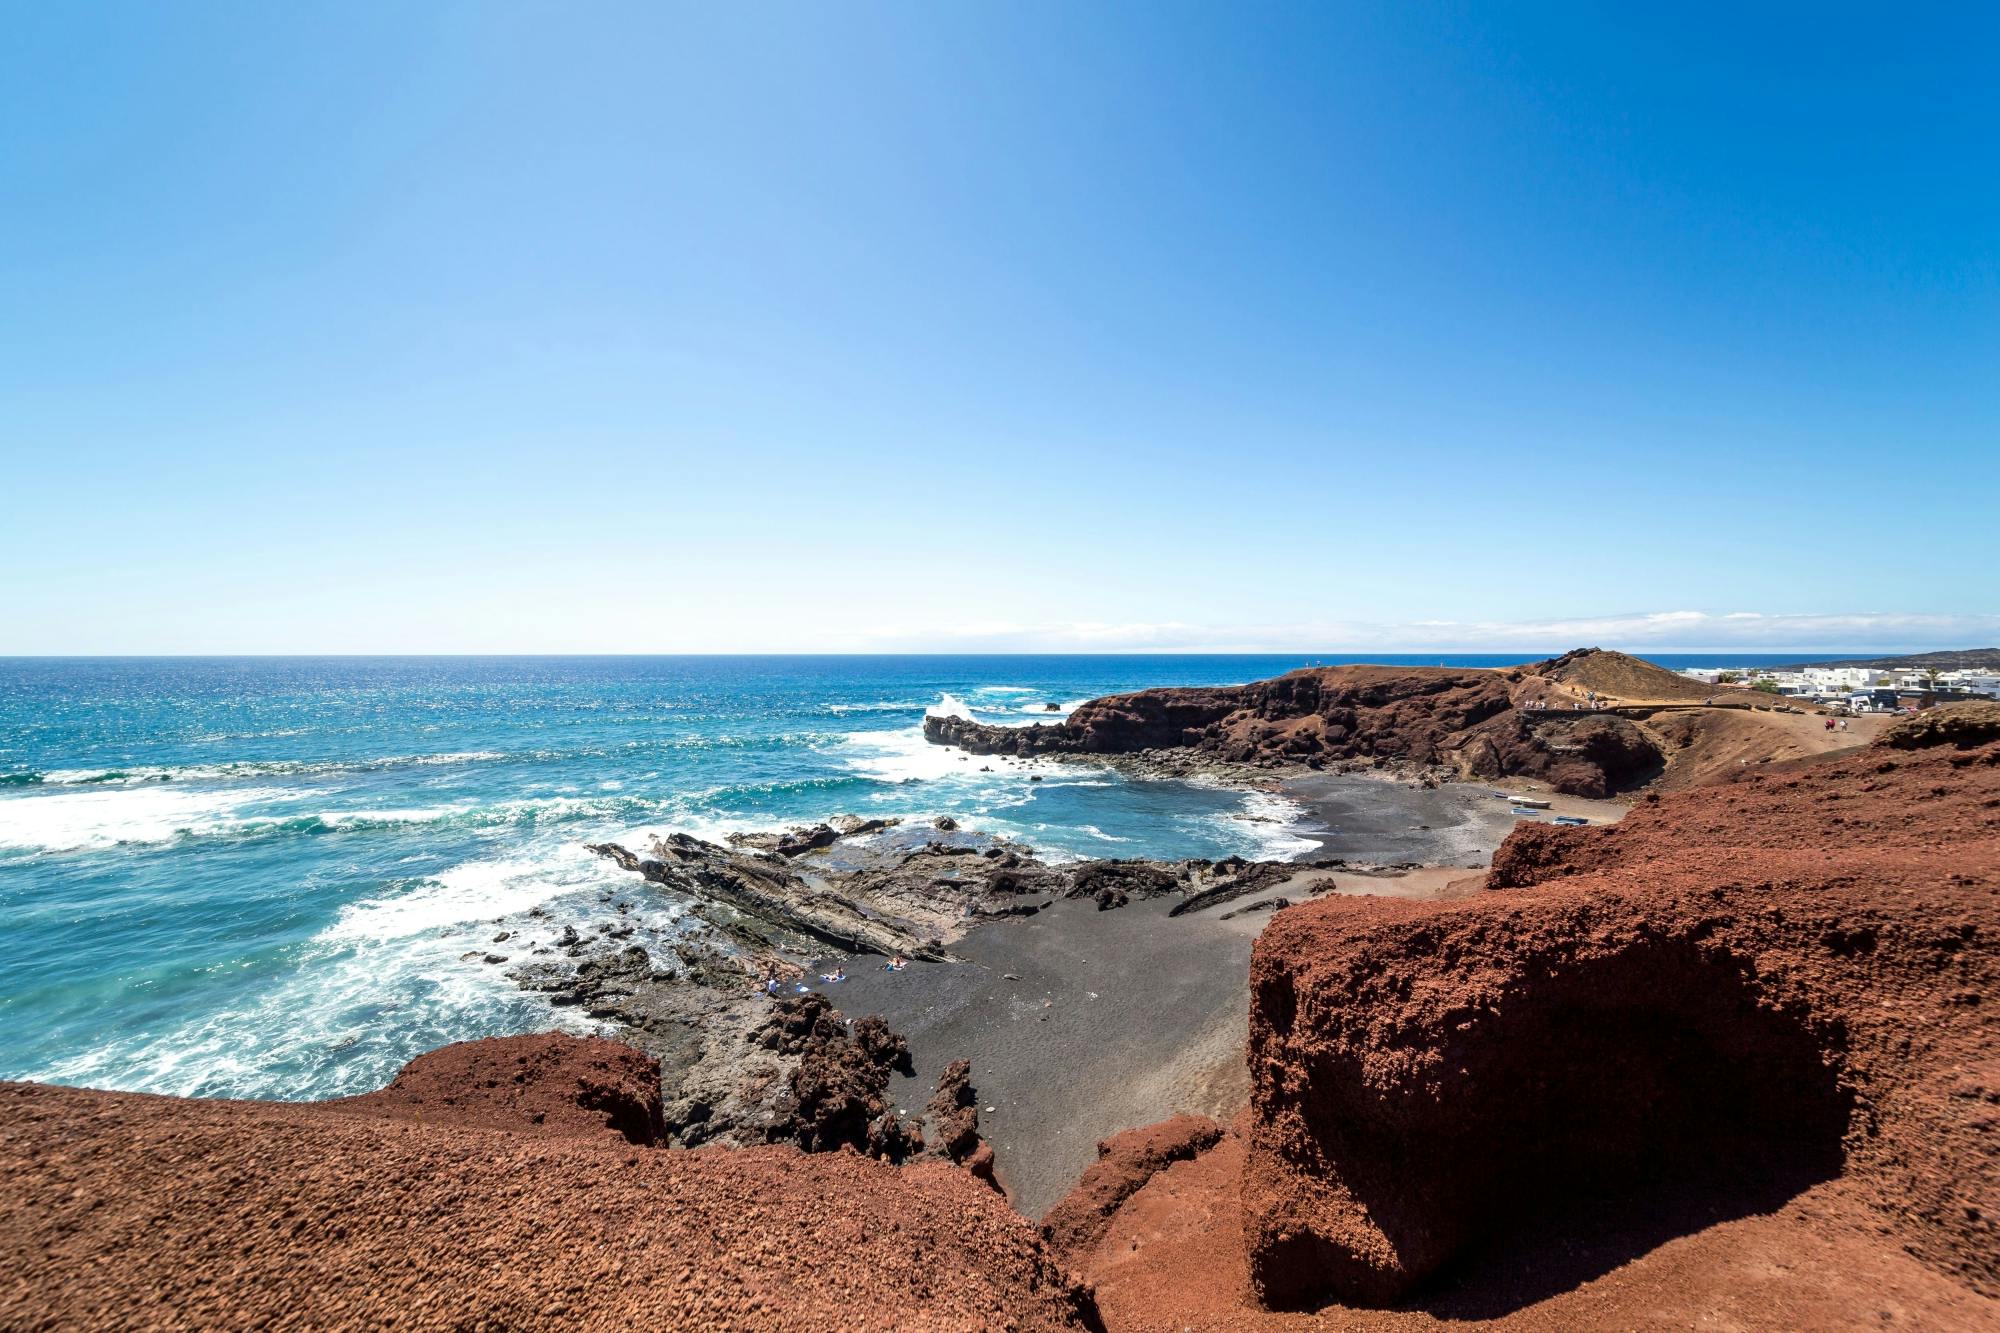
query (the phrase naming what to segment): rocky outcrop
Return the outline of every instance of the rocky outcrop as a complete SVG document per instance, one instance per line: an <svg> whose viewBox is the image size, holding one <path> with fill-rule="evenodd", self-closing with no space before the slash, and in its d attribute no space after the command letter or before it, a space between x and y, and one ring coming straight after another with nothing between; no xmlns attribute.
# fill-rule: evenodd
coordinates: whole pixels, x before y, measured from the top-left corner
<svg viewBox="0 0 2000 1333"><path fill-rule="evenodd" d="M1899 720L1886 729L1879 739L1880 743L1895 749L1920 749L1942 744L1960 747L1971 747L2000 739L2000 702L1977 701L1943 705Z"/></svg>
<svg viewBox="0 0 2000 1333"><path fill-rule="evenodd" d="M1385 756L1431 763L1439 737L1467 729L1509 708L1508 679L1492 671L1371 667L1304 669L1270 680L1232 687L1148 690L1086 702L1059 725L990 727L957 717L928 717L924 727L927 739L981 753L1023 756L1042 754L1121 754L1186 747L1201 749L1227 761L1246 762L1282 758Z"/></svg>
<svg viewBox="0 0 2000 1333"><path fill-rule="evenodd" d="M1427 905L1366 898L1322 900L1278 914L1257 943L1252 972L1252 1111L1242 1185L1250 1279L1272 1306L1399 1301L1477 1239L1587 1196L1621 1198L1640 1211L1671 1190L1711 1219L1765 1212L1821 1181L1868 1205L1894 1243L1981 1293L2000 1289L2000 1160L1991 1140L2000 1098L2000 1022L1992 1003L2000 971L2000 742L1905 751L1881 747L1749 772L1737 781L1657 797L1608 829L1522 828L1496 857L1492 891L1472 900Z"/></svg>
<svg viewBox="0 0 2000 1333"><path fill-rule="evenodd" d="M538 1036L494 1038L453 1044L418 1057L403 1068L388 1086L375 1092L318 1104L332 1110L468 1128L517 1130L649 1147L665 1142L658 1061L628 1046L601 1039L549 1034Z"/></svg>
<svg viewBox="0 0 2000 1333"><path fill-rule="evenodd" d="M1280 767L1360 764L1447 768L1477 778L1532 778L1569 794L1600 796L1644 780L1665 762L1657 744L1633 720L1566 707L1589 693L1567 681L1584 668L1572 656L1508 670L1350 666L1306 669L1236 687L1149 690L1089 701L1058 725L990 726L956 716L931 716L923 723L927 740L977 753L1018 757L1194 754L1221 765ZM1637 662L1638 667L1684 685L1674 674ZM1526 707L1543 703L1558 695L1563 707Z"/></svg>
<svg viewBox="0 0 2000 1333"><path fill-rule="evenodd" d="M691 1152L644 1147L606 1122L625 1116L597 1102L645 1065L642 1057L565 1037L466 1043L424 1056L384 1092L322 1105L187 1100L15 1083L0 1084L0 1246L9 1274L0 1287L0 1328L263 1327L458 1329L906 1327L1068 1330L1099 1327L1091 1298L1048 1256L1033 1227L962 1170L932 1161L900 1169L851 1153L804 1154L791 1147Z"/></svg>
<svg viewBox="0 0 2000 1333"><path fill-rule="evenodd" d="M808 1152L848 1148L898 1163L924 1146L920 1126L904 1123L889 1106L884 1095L893 1071L909 1072L910 1058L906 1043L877 1016L847 1022L824 996L814 993L779 1002L759 1032L756 1044L797 1058L788 1079L789 1091L779 1104L780 1114L767 1133L772 1140L793 1142Z"/></svg>
<svg viewBox="0 0 2000 1333"><path fill-rule="evenodd" d="M1662 770L1665 758L1657 743L1638 723L1623 717L1583 712L1514 709L1465 736L1458 756L1467 775L1485 778L1525 777L1544 782L1558 792L1595 799L1642 784Z"/></svg>
<svg viewBox="0 0 2000 1333"><path fill-rule="evenodd" d="M932 1123L932 1148L950 1161L963 1166L975 1176L997 1189L994 1152L979 1133L978 1094L971 1081L970 1061L960 1059L950 1063L941 1076L926 1109Z"/></svg>
<svg viewBox="0 0 2000 1333"><path fill-rule="evenodd" d="M941 959L950 957L937 935L912 922L893 919L863 908L847 895L803 878L785 863L734 852L680 833L653 841L650 857L641 857L617 844L591 845L588 849L659 885L848 952ZM752 942L769 943L768 937L752 934Z"/></svg>
<svg viewBox="0 0 2000 1333"><path fill-rule="evenodd" d="M837 815L820 824L796 826L782 831L738 832L727 835L726 842L733 848L770 852L786 858L795 858L814 851L823 850L846 838L862 837L894 828L902 822L899 818L867 818L850 815Z"/></svg>

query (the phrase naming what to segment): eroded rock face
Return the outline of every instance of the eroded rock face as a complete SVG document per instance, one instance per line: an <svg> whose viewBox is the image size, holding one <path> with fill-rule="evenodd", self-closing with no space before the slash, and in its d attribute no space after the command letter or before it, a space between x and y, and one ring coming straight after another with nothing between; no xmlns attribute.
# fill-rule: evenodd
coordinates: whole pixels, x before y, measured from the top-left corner
<svg viewBox="0 0 2000 1333"><path fill-rule="evenodd" d="M1665 759L1657 743L1637 723L1622 717L1573 712L1515 709L1487 723L1465 737L1461 755L1466 773L1486 778L1525 777L1543 781L1561 793L1597 799L1639 784L1660 771Z"/></svg>
<svg viewBox="0 0 2000 1333"><path fill-rule="evenodd" d="M1969 747L2000 739L2000 702L1976 701L1943 705L1897 721L1882 734L1880 743L1897 749L1920 749L1939 744Z"/></svg>
<svg viewBox="0 0 2000 1333"><path fill-rule="evenodd" d="M1814 1182L1835 1176L1881 1209L1882 1222L1911 1253L1991 1294L2000 1283L1992 1220L2000 1208L2000 1161L1990 1139L2000 1092L1994 995L2000 959L2000 743L1905 752L1876 747L1658 798L1607 829L1522 828L1495 859L1496 893L1444 904L1332 898L1280 913L1259 939L1252 965L1253 1112L1243 1187L1253 1285L1266 1303L1286 1309L1330 1299L1374 1305L1399 1300L1481 1234L1589 1191L1628 1191L1640 1207L1655 1188L1699 1189L1720 1216L1767 1210Z"/></svg>

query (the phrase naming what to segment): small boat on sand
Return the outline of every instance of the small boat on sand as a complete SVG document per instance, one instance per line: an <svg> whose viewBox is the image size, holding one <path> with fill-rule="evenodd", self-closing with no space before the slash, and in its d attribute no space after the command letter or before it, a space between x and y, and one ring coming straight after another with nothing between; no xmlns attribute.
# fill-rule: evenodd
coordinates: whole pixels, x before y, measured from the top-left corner
<svg viewBox="0 0 2000 1333"><path fill-rule="evenodd" d="M1519 808L1539 810L1550 809L1551 801L1521 796L1508 796L1509 802Z"/></svg>

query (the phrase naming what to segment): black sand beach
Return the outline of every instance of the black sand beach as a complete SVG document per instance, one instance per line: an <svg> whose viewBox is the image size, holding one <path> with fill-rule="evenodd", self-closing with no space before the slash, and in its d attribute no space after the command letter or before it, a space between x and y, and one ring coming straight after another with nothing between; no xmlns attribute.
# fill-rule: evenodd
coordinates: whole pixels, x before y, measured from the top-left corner
<svg viewBox="0 0 2000 1333"><path fill-rule="evenodd" d="M1243 1104L1248 1088L1242 1053L1247 1034L1247 976L1250 948L1267 915L1253 914L1222 922L1217 911L1169 919L1170 902L1159 900L1101 913L1088 901L1059 902L1033 917L989 923L973 931L956 946L963 963L914 963L903 972L888 972L873 958L853 961L848 982L822 988L849 1015L880 1013L910 1042L918 1077L898 1079L892 1090L898 1108L919 1113L942 1066L957 1055L971 1058L982 1130L994 1149L1001 1176L1018 1208L1035 1217L1056 1201L1094 1158L1097 1139L1179 1110L1229 1116Z"/></svg>
<svg viewBox="0 0 2000 1333"><path fill-rule="evenodd" d="M1337 857L1390 864L1485 866L1494 850L1521 819L1573 815L1598 823L1616 821L1626 809L1621 803L1564 796L1518 784L1446 783L1430 789L1410 781L1367 775L1316 773L1287 778L1280 786L1281 794L1308 809L1316 826L1299 830L1300 835L1318 840L1321 849L1304 857ZM1524 794L1551 801L1551 810L1524 817L1497 793Z"/></svg>
<svg viewBox="0 0 2000 1333"><path fill-rule="evenodd" d="M902 972L885 971L876 957L827 958L813 972L847 966L848 981L819 987L850 1017L878 1013L909 1041L917 1076L897 1079L891 1090L897 1108L918 1114L948 1060L970 1058L982 1125L1015 1206L1037 1217L1066 1192L1094 1159L1097 1140L1186 1110L1229 1119L1244 1105L1249 1085L1244 1062L1250 948L1272 913L1239 910L1282 895L1296 902L1315 892L1365 893L1429 898L1465 891L1520 817L1488 786L1449 783L1433 790L1361 775L1311 775L1287 781L1283 793L1306 806L1325 827L1301 831L1323 845L1313 856L1426 867L1404 873L1314 869L1302 864L1294 880L1205 911L1170 917L1171 900L1138 901L1116 911L1098 911L1090 901L1057 901L1036 915L982 923L952 946L964 962L915 962ZM1562 806L1597 820L1617 817L1622 805L1562 799Z"/></svg>

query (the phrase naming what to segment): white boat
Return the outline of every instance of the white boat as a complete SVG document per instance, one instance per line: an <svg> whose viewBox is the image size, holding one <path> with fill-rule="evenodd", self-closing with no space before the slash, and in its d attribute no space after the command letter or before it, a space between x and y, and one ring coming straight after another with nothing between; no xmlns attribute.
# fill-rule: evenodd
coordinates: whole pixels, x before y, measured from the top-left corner
<svg viewBox="0 0 2000 1333"><path fill-rule="evenodd" d="M1509 803L1521 808L1539 810L1550 809L1551 801L1521 796L1509 796Z"/></svg>

